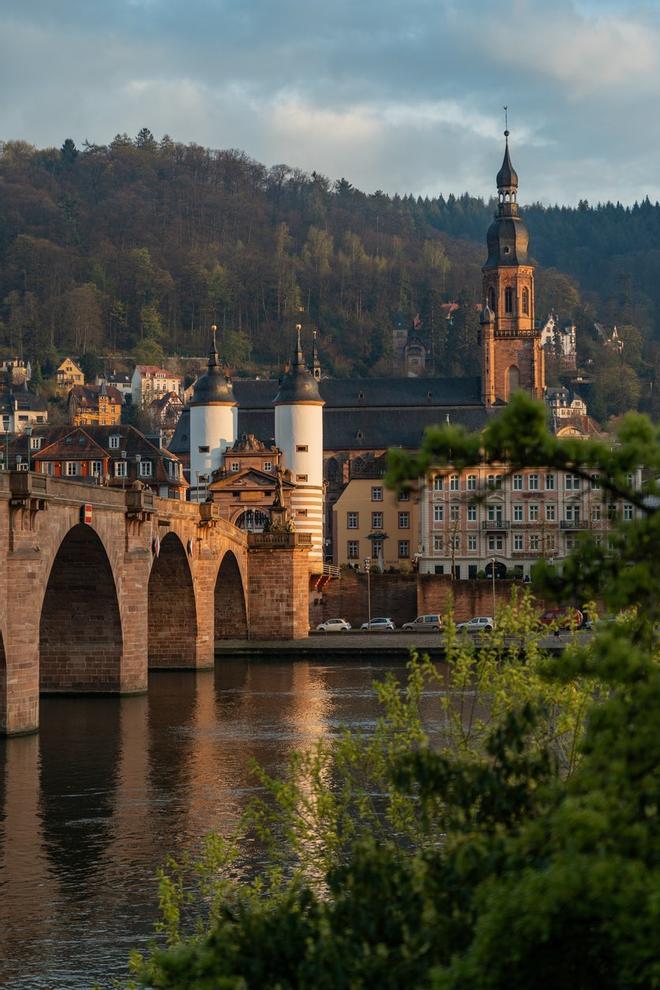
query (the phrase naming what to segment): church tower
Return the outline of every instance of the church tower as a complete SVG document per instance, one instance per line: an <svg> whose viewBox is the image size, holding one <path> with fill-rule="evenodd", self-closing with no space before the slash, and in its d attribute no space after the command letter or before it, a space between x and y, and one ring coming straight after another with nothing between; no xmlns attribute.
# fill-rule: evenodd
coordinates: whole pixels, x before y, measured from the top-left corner
<svg viewBox="0 0 660 990"><path fill-rule="evenodd" d="M291 494L291 507L296 531L312 534L312 547L309 556L312 573L321 573L323 568L323 404L317 382L305 363L300 336L302 326L296 325L296 341L289 370L283 377L274 400L275 412L275 443L283 453L285 466L291 471L291 480L295 486Z"/></svg>
<svg viewBox="0 0 660 990"><path fill-rule="evenodd" d="M498 203L497 213L487 232L488 257L482 270L485 307L481 318L483 399L489 406L498 401L507 402L515 389L522 389L541 400L546 382L540 332L535 327L534 269L528 258L528 234L517 204L518 176L511 162L508 143L509 130L505 130L505 151L502 165L497 175Z"/></svg>

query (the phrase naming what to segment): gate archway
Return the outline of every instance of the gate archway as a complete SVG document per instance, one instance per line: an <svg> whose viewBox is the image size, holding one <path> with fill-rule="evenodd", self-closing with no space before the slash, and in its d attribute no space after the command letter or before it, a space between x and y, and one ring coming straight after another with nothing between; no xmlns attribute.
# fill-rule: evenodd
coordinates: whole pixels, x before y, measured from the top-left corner
<svg viewBox="0 0 660 990"><path fill-rule="evenodd" d="M121 620L114 577L105 549L98 535L90 526L79 524L70 529L59 548L51 569L41 609L39 629L39 684L41 692L106 692L119 690L123 648Z"/></svg>
<svg viewBox="0 0 660 990"><path fill-rule="evenodd" d="M239 567L235 556L231 551L227 551L224 556L219 569L216 581L214 595L214 639L244 639L248 636L247 614L243 584Z"/></svg>
<svg viewBox="0 0 660 990"><path fill-rule="evenodd" d="M178 536L169 532L161 541L159 553L152 565L148 588L148 663L150 668L195 667L197 648L197 619L194 587L187 554Z"/></svg>

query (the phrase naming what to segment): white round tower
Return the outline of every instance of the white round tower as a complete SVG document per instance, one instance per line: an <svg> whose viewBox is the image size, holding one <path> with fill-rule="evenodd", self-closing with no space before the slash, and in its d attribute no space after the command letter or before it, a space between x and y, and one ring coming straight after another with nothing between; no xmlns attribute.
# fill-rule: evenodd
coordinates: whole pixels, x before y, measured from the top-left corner
<svg viewBox="0 0 660 990"><path fill-rule="evenodd" d="M275 442L283 454L284 466L291 471L291 480L295 486L291 496L292 517L298 532L312 534L312 549L309 556L312 573L321 573L323 564L323 402L315 379L306 366L300 340L301 326L297 324L295 346L290 369L283 377L274 400L275 412Z"/></svg>
<svg viewBox="0 0 660 990"><path fill-rule="evenodd" d="M190 404L190 497L192 501L202 501L206 496L207 483L212 472L222 466L225 450L234 444L237 434L238 407L231 385L220 366L216 344L216 327L212 326L212 340L207 371L197 379Z"/></svg>

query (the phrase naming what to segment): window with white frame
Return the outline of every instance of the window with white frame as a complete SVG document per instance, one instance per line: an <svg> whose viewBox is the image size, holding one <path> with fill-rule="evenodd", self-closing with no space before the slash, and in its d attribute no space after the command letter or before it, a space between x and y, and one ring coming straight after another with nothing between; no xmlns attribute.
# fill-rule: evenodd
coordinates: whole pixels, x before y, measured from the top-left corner
<svg viewBox="0 0 660 990"><path fill-rule="evenodd" d="M524 548L523 538L523 534L519 533L515 533L513 537L513 551L522 551Z"/></svg>
<svg viewBox="0 0 660 990"><path fill-rule="evenodd" d="M473 504L469 504L467 508L467 522L477 522L477 506Z"/></svg>
<svg viewBox="0 0 660 990"><path fill-rule="evenodd" d="M263 464L263 470L266 472L271 472L272 470L272 462L270 461L265 461Z"/></svg>
<svg viewBox="0 0 660 990"><path fill-rule="evenodd" d="M109 449L119 449L120 445L120 435L111 435L109 438Z"/></svg>
<svg viewBox="0 0 660 990"><path fill-rule="evenodd" d="M433 506L433 514L434 522L439 523L443 522L444 518L444 507L441 503Z"/></svg>
<svg viewBox="0 0 660 990"><path fill-rule="evenodd" d="M467 477L467 484L466 486L468 491L475 491L477 487L477 476L474 474L469 474Z"/></svg>
<svg viewBox="0 0 660 990"><path fill-rule="evenodd" d="M577 523L580 519L580 505L570 505L570 504L565 507L565 521L570 522Z"/></svg>
<svg viewBox="0 0 660 990"><path fill-rule="evenodd" d="M449 491L459 491L459 474L453 474L449 476Z"/></svg>
<svg viewBox="0 0 660 990"><path fill-rule="evenodd" d="M140 460L139 471L140 477L151 477L153 469L152 462L151 460Z"/></svg>
<svg viewBox="0 0 660 990"><path fill-rule="evenodd" d="M383 541L379 539L371 541L372 546L371 551L371 555L373 559L377 559L382 556L383 550Z"/></svg>
<svg viewBox="0 0 660 990"><path fill-rule="evenodd" d="M528 519L530 522L534 522L538 521L539 517L539 505L534 503L528 505Z"/></svg>
<svg viewBox="0 0 660 990"><path fill-rule="evenodd" d="M512 477L512 489L515 491L521 491L523 488L523 474L514 474Z"/></svg>
<svg viewBox="0 0 660 990"><path fill-rule="evenodd" d="M601 487L601 481L600 477L596 474L592 474L590 478L590 486L591 490L599 490Z"/></svg>
<svg viewBox="0 0 660 990"><path fill-rule="evenodd" d="M359 529L359 513L355 511L348 511L347 514L347 529Z"/></svg>
<svg viewBox="0 0 660 990"><path fill-rule="evenodd" d="M457 503L452 503L450 507L450 519L452 522L456 522L459 520L460 512L460 507Z"/></svg>
<svg viewBox="0 0 660 990"><path fill-rule="evenodd" d="M127 460L117 460L114 464L114 471L115 477L119 478L123 478L127 477Z"/></svg>
<svg viewBox="0 0 660 990"><path fill-rule="evenodd" d="M523 522L524 517L523 515L524 507L522 503L513 503L513 522Z"/></svg>
<svg viewBox="0 0 660 990"><path fill-rule="evenodd" d="M444 480L443 476L435 476L433 480L433 491L442 491L444 486Z"/></svg>
<svg viewBox="0 0 660 990"><path fill-rule="evenodd" d="M355 540L349 540L347 543L347 558L351 560L359 559L359 541Z"/></svg>
<svg viewBox="0 0 660 990"><path fill-rule="evenodd" d="M488 535L488 547L489 551L502 551L504 547L504 537L501 535Z"/></svg>
<svg viewBox="0 0 660 990"><path fill-rule="evenodd" d="M537 534L530 534L529 539L529 547L530 551L536 552L540 550L540 536Z"/></svg>
<svg viewBox="0 0 660 990"><path fill-rule="evenodd" d="M629 488L635 488L635 478L633 473L626 473L626 483Z"/></svg>
<svg viewBox="0 0 660 990"><path fill-rule="evenodd" d="M545 491L555 491L555 475L551 473L545 473Z"/></svg>
<svg viewBox="0 0 660 990"><path fill-rule="evenodd" d="M577 538L576 534L568 533L566 534L565 543L566 549L570 551L575 549L577 545Z"/></svg>
<svg viewBox="0 0 660 990"><path fill-rule="evenodd" d="M591 509L591 522L601 522L601 505L594 505Z"/></svg>
<svg viewBox="0 0 660 990"><path fill-rule="evenodd" d="M632 504L624 503L623 508L623 519L630 522L634 517L634 507Z"/></svg>
<svg viewBox="0 0 660 990"><path fill-rule="evenodd" d="M565 491L580 491L580 480L579 476L568 472L565 476Z"/></svg>
<svg viewBox="0 0 660 990"><path fill-rule="evenodd" d="M410 516L409 512L398 512L398 528L403 529L410 529Z"/></svg>
<svg viewBox="0 0 660 990"><path fill-rule="evenodd" d="M372 512L371 517L371 524L373 530L383 530L383 513L379 511L376 512Z"/></svg>
<svg viewBox="0 0 660 990"><path fill-rule="evenodd" d="M531 473L528 477L528 491L539 491L539 475L536 473Z"/></svg>
<svg viewBox="0 0 660 990"><path fill-rule="evenodd" d="M469 552L477 552L477 536L474 534L469 534L467 538L467 548Z"/></svg>
<svg viewBox="0 0 660 990"><path fill-rule="evenodd" d="M42 441L42 437L30 437L30 448L32 451L39 450L41 447Z"/></svg>
<svg viewBox="0 0 660 990"><path fill-rule="evenodd" d="M551 522L556 521L556 507L554 503L549 503L545 505L545 517L546 521Z"/></svg>
<svg viewBox="0 0 660 990"><path fill-rule="evenodd" d="M74 477L78 475L78 462L65 462L65 469L64 474L68 477Z"/></svg>
<svg viewBox="0 0 660 990"><path fill-rule="evenodd" d="M398 559L405 559L409 558L410 554L410 545L408 540L398 540Z"/></svg>
<svg viewBox="0 0 660 990"><path fill-rule="evenodd" d="M435 535L433 541L433 548L435 553L441 553L443 550L443 537L440 535Z"/></svg>
<svg viewBox="0 0 660 990"><path fill-rule="evenodd" d="M89 465L90 475L93 477L100 477L102 474L102 467L103 469L102 461L96 460L92 460Z"/></svg>
<svg viewBox="0 0 660 990"><path fill-rule="evenodd" d="M373 486L371 489L371 501L383 501L383 486Z"/></svg>
<svg viewBox="0 0 660 990"><path fill-rule="evenodd" d="M230 465L230 468L231 472L235 472L239 471L240 467L240 462L236 461L232 461Z"/></svg>

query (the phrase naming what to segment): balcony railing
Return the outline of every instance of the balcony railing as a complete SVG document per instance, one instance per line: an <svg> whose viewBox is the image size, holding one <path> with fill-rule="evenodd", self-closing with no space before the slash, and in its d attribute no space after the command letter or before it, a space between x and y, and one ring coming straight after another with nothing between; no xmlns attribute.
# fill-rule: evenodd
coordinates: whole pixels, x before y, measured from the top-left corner
<svg viewBox="0 0 660 990"><path fill-rule="evenodd" d="M505 520L500 518L501 519L487 520L482 521L482 529L485 531L498 531L507 530L510 528L511 524L509 520Z"/></svg>
<svg viewBox="0 0 660 990"><path fill-rule="evenodd" d="M560 523L560 528L570 530L585 530L591 527L587 520L562 520Z"/></svg>

